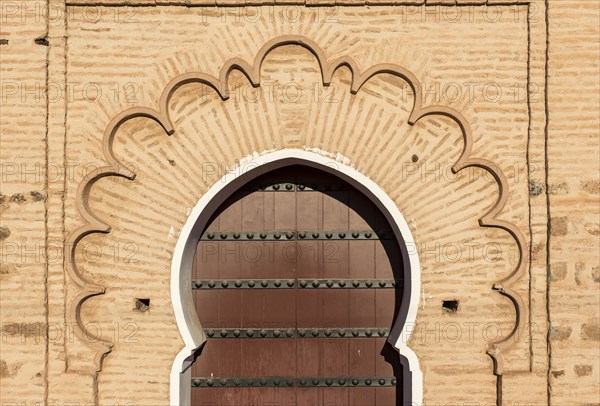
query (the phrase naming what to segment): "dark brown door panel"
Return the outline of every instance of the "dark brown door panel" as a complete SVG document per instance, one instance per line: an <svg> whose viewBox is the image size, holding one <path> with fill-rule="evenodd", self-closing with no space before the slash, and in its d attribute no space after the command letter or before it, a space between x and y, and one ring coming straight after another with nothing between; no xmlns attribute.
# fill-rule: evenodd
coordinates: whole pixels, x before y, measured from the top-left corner
<svg viewBox="0 0 600 406"><path fill-rule="evenodd" d="M397 244L384 217L366 197L338 178L311 168L292 166L259 177L231 196L215 214L199 241L193 275L194 298L197 312L208 338L192 368L192 405L307 405L349 405L364 406L401 404L401 371L397 352L386 340L401 301L402 283L402 258Z"/></svg>

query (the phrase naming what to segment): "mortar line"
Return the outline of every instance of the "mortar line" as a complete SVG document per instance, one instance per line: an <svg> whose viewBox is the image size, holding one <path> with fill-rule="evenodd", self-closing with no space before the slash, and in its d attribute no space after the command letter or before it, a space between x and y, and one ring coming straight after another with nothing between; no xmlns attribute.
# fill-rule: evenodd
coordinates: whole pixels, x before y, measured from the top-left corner
<svg viewBox="0 0 600 406"><path fill-rule="evenodd" d="M502 380L503 375L501 374L496 376L496 406L502 406L502 402L503 402L502 398L503 378Z"/></svg>
<svg viewBox="0 0 600 406"><path fill-rule="evenodd" d="M65 356L65 373L69 367L69 362L67 348L67 340L66 336L67 326L67 285L66 262L64 242L66 241L65 223L66 217L67 174L66 172L67 158L67 129L68 107L68 98L67 87L68 75L67 71L68 65L68 59L69 41L67 8L65 1L64 16L64 54L63 58L64 62L64 79L65 91L63 94L64 99L63 136L63 167L65 171L63 175L63 190L61 203L62 219L61 218L63 253L62 258L63 280L63 323L65 331L63 335L63 349Z"/></svg>
<svg viewBox="0 0 600 406"><path fill-rule="evenodd" d="M172 6L179 6L189 8L243 8L250 7L287 6L303 6L309 8L340 7L368 7L372 8L381 7L400 7L404 6L425 7L472 7L495 6L499 7L510 6L530 6L533 0L526 2L521 2L516 0L499 3L494 3L490 5L486 2L466 4L447 4L443 3L423 4L408 1L392 4L351 4L347 3L341 4L327 4L329 5L308 4L300 1L278 2L273 1L269 3L252 5L244 4L191 4L183 0L175 0L159 4L153 3L147 3L139 4L116 0L112 2L88 2L75 0L65 2L66 7L99 7L103 8L118 7L147 8L156 8Z"/></svg>
<svg viewBox="0 0 600 406"><path fill-rule="evenodd" d="M99 379L99 375L100 371L95 371L93 377L93 403L95 406L99 406Z"/></svg>
<svg viewBox="0 0 600 406"><path fill-rule="evenodd" d="M45 117L45 134L44 141L45 153L44 206L44 230L45 234L44 239L45 244L44 249L44 290L45 332L44 336L45 342L44 367L44 404L48 406L49 388L49 298L49 290L48 286L49 272L49 252L48 248L49 244L49 196L50 192L49 187L49 152L50 154L49 143L50 107L48 90L49 88L49 71L50 45L46 46L45 65L45 86L44 93L46 98L45 105L46 112ZM49 20L50 0L46 0L45 32L44 37L48 40L50 25Z"/></svg>
<svg viewBox="0 0 600 406"><path fill-rule="evenodd" d="M527 34L528 38L527 43L527 88L526 92L527 98L528 122L526 156L527 168L527 179L529 219L529 268L528 272L529 276L528 287L528 310L529 316L528 320L529 340L529 371L533 372L533 340L532 336L533 332L532 327L532 285L533 248L532 203L532 197L529 191L531 176L531 164L530 159L531 137L532 115L530 91L531 81L531 45L532 41L530 16L531 8L530 3L527 6Z"/></svg>
<svg viewBox="0 0 600 406"><path fill-rule="evenodd" d="M548 78L549 80L549 61L550 55L549 51L550 45L549 12L549 0L545 0L546 47L545 54L545 111L544 150L544 155L545 175L547 228L546 233L546 287L547 337L547 355L548 359L547 372L547 398L548 406L551 406L551 377L552 355L552 347L550 338L551 324L550 287L550 271L551 251L550 247L551 237L551 210L550 206L548 154L549 126L549 107L548 103L549 99L548 93L549 87Z"/></svg>

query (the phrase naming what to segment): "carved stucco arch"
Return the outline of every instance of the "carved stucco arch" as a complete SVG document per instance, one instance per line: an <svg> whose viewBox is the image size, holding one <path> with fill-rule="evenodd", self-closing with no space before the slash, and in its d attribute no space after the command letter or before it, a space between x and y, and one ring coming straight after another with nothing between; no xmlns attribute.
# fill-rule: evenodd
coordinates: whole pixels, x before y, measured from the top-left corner
<svg viewBox="0 0 600 406"><path fill-rule="evenodd" d="M377 64L362 72L351 57L345 56L329 61L321 48L310 39L296 35L277 37L266 43L258 52L252 64L238 58L232 58L225 63L217 77L201 72L185 73L177 76L168 83L160 96L158 110L146 107L136 107L125 110L112 119L104 131L102 143L104 156L108 164L86 175L79 185L76 194L77 207L86 223L69 233L65 246L66 269L72 280L80 289L71 302L66 314L67 322L73 323L75 334L93 348L96 371L101 371L103 358L112 350L112 343L87 331L81 319L81 305L91 297L104 294L106 288L86 278L81 274L76 261L76 251L78 244L86 235L94 233L109 233L112 228L93 213L89 205L90 190L96 182L104 177L115 176L133 180L136 174L119 161L113 151L113 142L120 127L133 118L145 117L158 122L169 136L175 132L168 107L171 97L178 88L188 83L200 83L211 87L223 101L229 98L228 80L231 72L238 69L254 87L260 87L260 72L263 61L272 50L285 45L298 45L310 51L316 58L320 68L323 85L328 86L338 68L347 67L352 75L350 92L355 95L371 77L380 74L390 74L405 80L414 93L414 103L407 123L412 126L425 117L433 115L445 116L455 122L460 128L464 143L462 152L452 167L453 174L470 167L478 167L490 173L497 183L499 191L497 201L478 220L480 226L498 228L508 232L514 240L518 250L518 259L514 269L493 284L491 288L512 301L515 312L515 323L509 334L488 345L487 353L493 361L493 373L500 377L503 372L503 352L515 343L514 337L520 335L526 324L526 305L519 293L511 287L524 275L526 268L524 258L525 236L513 223L496 218L504 207L508 198L508 181L498 166L492 162L484 159L472 157L473 135L470 125L462 114L453 108L437 105L423 106L421 85L413 73L403 67L393 64Z"/></svg>

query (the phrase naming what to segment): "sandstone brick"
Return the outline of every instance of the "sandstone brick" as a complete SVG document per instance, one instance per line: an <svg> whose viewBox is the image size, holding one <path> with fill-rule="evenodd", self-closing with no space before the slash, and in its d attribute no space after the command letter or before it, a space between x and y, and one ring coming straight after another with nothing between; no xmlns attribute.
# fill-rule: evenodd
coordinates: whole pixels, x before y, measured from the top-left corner
<svg viewBox="0 0 600 406"><path fill-rule="evenodd" d="M600 283L600 267L594 267L592 270L592 277L594 282Z"/></svg>
<svg viewBox="0 0 600 406"><path fill-rule="evenodd" d="M583 190L591 194L597 195L600 194L600 182L598 181L585 181L587 182L582 182L581 186Z"/></svg>
<svg viewBox="0 0 600 406"><path fill-rule="evenodd" d="M536 197L542 194L543 190L544 190L544 186L541 181L537 181L533 179L529 181L529 192L532 197Z"/></svg>
<svg viewBox="0 0 600 406"><path fill-rule="evenodd" d="M590 234L594 236L599 236L600 234L600 225L597 223L586 223L585 226L584 225L586 231Z"/></svg>
<svg viewBox="0 0 600 406"><path fill-rule="evenodd" d="M186 0L186 4L187 3L191 6L216 6L216 0ZM157 0L159 1L161 0Z"/></svg>
<svg viewBox="0 0 600 406"><path fill-rule="evenodd" d="M568 217L557 217L551 219L551 234L554 236L563 236L567 235L568 231Z"/></svg>
<svg viewBox="0 0 600 406"><path fill-rule="evenodd" d="M581 331L581 337L585 340L600 341L600 326L598 320L591 320L586 323L582 324Z"/></svg>
<svg viewBox="0 0 600 406"><path fill-rule="evenodd" d="M459 5L484 5L488 2L485 0L456 0L456 4Z"/></svg>
<svg viewBox="0 0 600 406"><path fill-rule="evenodd" d="M426 0L425 4L428 5L434 6L437 5L455 5L457 0Z"/></svg>
<svg viewBox="0 0 600 406"><path fill-rule="evenodd" d="M382 6L393 5L395 4L395 0L365 0L365 4L368 6Z"/></svg>
<svg viewBox="0 0 600 406"><path fill-rule="evenodd" d="M365 0L335 0L335 4L339 6L364 6L365 4Z"/></svg>
<svg viewBox="0 0 600 406"><path fill-rule="evenodd" d="M567 183L563 182L563 183L553 185L549 185L549 193L552 195L565 195L569 192Z"/></svg>
<svg viewBox="0 0 600 406"><path fill-rule="evenodd" d="M11 234L10 228L3 226L1 227L0 228L0 240L4 240L8 238Z"/></svg>
<svg viewBox="0 0 600 406"><path fill-rule="evenodd" d="M566 278L568 270L567 267L567 263L563 262L559 263L553 264L551 266L551 279L554 281L558 281L563 280Z"/></svg>
<svg viewBox="0 0 600 406"><path fill-rule="evenodd" d="M306 0L305 3L308 6L334 6L335 4L335 0Z"/></svg>
<svg viewBox="0 0 600 406"><path fill-rule="evenodd" d="M550 339L553 340L560 341L564 341L568 339L571 335L572 331L572 327L552 327L550 331Z"/></svg>
<svg viewBox="0 0 600 406"><path fill-rule="evenodd" d="M575 365L574 367L574 371L576 375L580 377L585 376L590 376L592 373L592 365Z"/></svg>
<svg viewBox="0 0 600 406"><path fill-rule="evenodd" d="M245 5L245 0L216 0L216 5L219 6L241 6Z"/></svg>

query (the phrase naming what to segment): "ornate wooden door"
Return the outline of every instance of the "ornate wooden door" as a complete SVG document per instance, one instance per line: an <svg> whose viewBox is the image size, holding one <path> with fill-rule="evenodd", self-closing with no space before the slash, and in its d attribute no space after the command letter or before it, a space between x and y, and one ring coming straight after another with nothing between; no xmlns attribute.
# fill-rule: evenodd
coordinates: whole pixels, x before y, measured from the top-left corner
<svg viewBox="0 0 600 406"><path fill-rule="evenodd" d="M301 166L291 166L259 177L230 198L217 212L198 243L193 284L197 314L209 338L193 366L192 401L196 405L401 405L401 372L397 352L385 341L400 303L402 288L402 263L398 245L385 218L369 200L347 183L324 172Z"/></svg>

